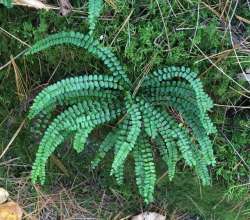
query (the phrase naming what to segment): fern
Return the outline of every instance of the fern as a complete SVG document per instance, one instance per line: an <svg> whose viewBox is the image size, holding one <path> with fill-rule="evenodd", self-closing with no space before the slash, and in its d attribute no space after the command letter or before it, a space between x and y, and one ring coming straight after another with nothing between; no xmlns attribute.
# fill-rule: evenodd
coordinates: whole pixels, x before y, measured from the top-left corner
<svg viewBox="0 0 250 220"><path fill-rule="evenodd" d="M126 160L130 154L134 158L135 166L136 183L140 194L147 203L153 201L153 196L156 179L156 175L153 152L158 149L168 169L168 175L171 181L174 176L177 162L182 158L189 166L193 167L203 184L209 184L208 166L216 164L209 135L217 131L208 116L208 111L213 107L213 102L204 91L201 83L196 74L183 67L169 67L158 70L145 77L136 93L134 92L137 87L133 85L119 61L110 49L104 47L90 36L72 32L64 32L50 36L43 40L36 43L26 54L32 54L56 45L69 44L83 48L103 61L110 71L109 75L101 74L85 75L66 79L49 86L41 91L34 100L28 115L29 119L54 112L57 106L66 106L65 110L58 114L48 126L45 131L39 146L32 172L32 181L35 182L39 179L42 184L45 180L45 167L47 159L64 140L70 136L74 135L73 148L78 152L83 151L89 134L95 129L107 123L116 125L103 140L92 162L92 168L96 167L109 151L114 150L114 156L111 168L111 175L115 176L118 184L122 184L125 178L124 171ZM170 108L176 110L185 121L180 123L169 110ZM154 150L152 146L157 146Z"/></svg>
<svg viewBox="0 0 250 220"><path fill-rule="evenodd" d="M133 153L135 164L136 181L139 191L141 195L144 199L146 203L152 202L153 200L153 196L156 179L156 174L154 162L153 157L152 149L147 136L143 132L140 139L138 139L137 145Z"/></svg>
<svg viewBox="0 0 250 220"><path fill-rule="evenodd" d="M8 8L12 8L13 7L12 0L0 0L0 4L2 4L6 7Z"/></svg>
<svg viewBox="0 0 250 220"><path fill-rule="evenodd" d="M95 28L97 22L97 18L98 18L101 12L103 5L103 0L89 0L88 5L88 17L89 29L89 33L92 34Z"/></svg>

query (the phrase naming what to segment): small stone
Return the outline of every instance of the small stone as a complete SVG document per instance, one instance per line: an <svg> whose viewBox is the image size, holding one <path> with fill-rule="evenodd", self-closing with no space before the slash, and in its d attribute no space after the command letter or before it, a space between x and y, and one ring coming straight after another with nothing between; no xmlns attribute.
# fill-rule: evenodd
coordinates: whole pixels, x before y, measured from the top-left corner
<svg viewBox="0 0 250 220"><path fill-rule="evenodd" d="M143 213L142 213L139 215L132 217L132 219L130 220L166 220L166 217L155 212L145 212Z"/></svg>
<svg viewBox="0 0 250 220"><path fill-rule="evenodd" d="M0 188L0 204L1 204L7 201L9 196L9 194L4 188Z"/></svg>

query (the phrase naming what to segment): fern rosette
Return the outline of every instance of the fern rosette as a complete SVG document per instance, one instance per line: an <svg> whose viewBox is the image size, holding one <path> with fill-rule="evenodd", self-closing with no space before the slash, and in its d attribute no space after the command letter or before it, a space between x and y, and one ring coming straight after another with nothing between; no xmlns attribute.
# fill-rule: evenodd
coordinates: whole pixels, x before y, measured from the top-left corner
<svg viewBox="0 0 250 220"><path fill-rule="evenodd" d="M26 54L32 54L55 45L66 44L74 45L85 49L90 53L103 61L110 71L109 75L98 74L78 76L66 79L49 86L41 91L36 97L28 115L29 120L40 114L47 114L52 111L58 106L66 106L66 110L58 114L47 128L40 143L32 171L32 179L34 183L39 179L42 184L45 180L45 165L48 158L61 143L68 137L74 135L73 148L78 152L83 152L86 141L93 130L107 123L111 123L115 126L103 140L92 162L92 167L95 168L110 150L114 149L114 158L111 167L111 174L115 176L118 183L122 184L124 180L124 169L127 157L131 155L134 159L136 180L139 192L147 203L153 201L153 196L156 180L156 173L154 159L157 155L158 150L168 169L168 173L170 180L174 177L177 161L183 159L190 166L195 168L197 174L205 185L210 183L210 179L207 166L216 164L209 135L217 131L208 116L208 111L213 107L213 102L204 91L202 84L195 73L188 68L182 67L170 67L157 70L142 79L139 88L136 93L132 83L121 64L109 48L104 47L89 34L85 35L80 33L70 32L65 32L52 35L36 43ZM171 109L175 109L183 118L182 123L173 115Z"/></svg>

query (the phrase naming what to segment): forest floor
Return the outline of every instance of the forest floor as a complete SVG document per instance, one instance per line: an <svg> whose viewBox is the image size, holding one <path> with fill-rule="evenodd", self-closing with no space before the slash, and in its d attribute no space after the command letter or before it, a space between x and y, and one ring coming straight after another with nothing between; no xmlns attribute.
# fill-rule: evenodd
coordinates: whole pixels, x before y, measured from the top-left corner
<svg viewBox="0 0 250 220"><path fill-rule="evenodd" d="M76 0L72 3L76 10L67 17L58 16L58 11L36 11L30 8L16 7L9 9L0 6L0 185L9 191L11 199L17 201L25 211L25 219L128 219L132 215L145 211L155 211L167 215L168 219L177 220L207 219L222 220L250 220L250 192L250 87L242 72L250 73L250 1L223 0L219 1L206 0L196 1L162 1L158 0L138 1L106 1L106 5L96 29L95 35L102 40L106 46L110 46L125 65L131 79L135 79L144 72L149 72L160 67L172 65L188 66L199 74L206 91L214 101L215 105L210 115L218 130L218 134L212 137L217 163L210 171L213 181L212 186L203 187L194 173L182 163L178 164L177 174L171 183L167 178L164 166L160 167L155 196L155 203L146 206L137 192L132 171L134 166L129 163L127 167L126 180L129 184L119 187L109 175L110 161L107 157L102 166L95 171L90 170L89 165L96 143L105 131L99 130L90 143L90 150L77 155L70 147L70 140L50 158L47 169L47 180L45 186L33 185L30 179L31 168L40 139L31 132L32 124L26 118L26 114L34 97L43 87L60 79L85 73L107 71L100 62L85 52L73 47L62 47L54 48L30 57L23 56L24 51L37 41L52 33L69 30L87 33L86 16L86 4Z"/></svg>

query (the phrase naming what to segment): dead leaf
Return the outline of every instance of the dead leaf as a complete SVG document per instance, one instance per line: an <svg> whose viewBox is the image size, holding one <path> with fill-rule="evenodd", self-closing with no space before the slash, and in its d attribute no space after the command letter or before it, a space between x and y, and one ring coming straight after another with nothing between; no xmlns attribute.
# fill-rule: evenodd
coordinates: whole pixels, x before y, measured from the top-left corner
<svg viewBox="0 0 250 220"><path fill-rule="evenodd" d="M1 204L7 201L9 196L9 194L4 188L0 188L0 204Z"/></svg>
<svg viewBox="0 0 250 220"><path fill-rule="evenodd" d="M132 219L130 220L166 220L166 217L155 212L145 212L143 213L142 213L139 215L132 217Z"/></svg>
<svg viewBox="0 0 250 220"><path fill-rule="evenodd" d="M0 220L21 220L22 218L23 211L22 210L18 204L14 202L6 202L8 203L1 204L0 207Z"/></svg>
<svg viewBox="0 0 250 220"><path fill-rule="evenodd" d="M69 14L72 10L72 5L71 5L69 0L59 0L60 10L60 15L65 16Z"/></svg>
<svg viewBox="0 0 250 220"><path fill-rule="evenodd" d="M38 9L43 9L47 10L50 9L48 6L41 1L37 0L14 0L14 4L19 5L30 7L32 7Z"/></svg>

